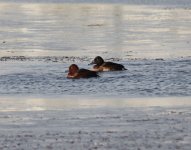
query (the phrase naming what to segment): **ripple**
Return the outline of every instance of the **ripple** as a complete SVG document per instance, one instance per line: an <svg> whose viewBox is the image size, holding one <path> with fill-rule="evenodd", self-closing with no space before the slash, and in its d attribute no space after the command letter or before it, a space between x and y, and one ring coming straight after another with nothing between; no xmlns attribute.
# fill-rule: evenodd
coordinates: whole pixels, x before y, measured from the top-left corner
<svg viewBox="0 0 191 150"><path fill-rule="evenodd" d="M66 63L55 63L51 59L48 64L45 60L48 58L44 57L42 62L37 62L40 60L26 62L20 61L13 63L10 60L7 62L2 61L1 63L3 72L3 64L8 71L5 70L3 74L0 74L0 94L29 94L36 95L34 94L47 95L95 95L102 96L107 95L136 96L178 96L190 96L191 90L191 70L190 66L191 60L190 58L182 59L176 60L178 59L164 60L160 61L156 60L133 60L123 61L123 63L128 69L127 71L111 72L106 72L100 73L100 78L72 80L66 78L67 73L65 72L69 65L70 60ZM77 57L75 61L82 60L78 63L81 67L90 69L93 66L88 66L87 62L91 58L82 59ZM62 62L63 58L69 59L65 57L59 57Z"/></svg>

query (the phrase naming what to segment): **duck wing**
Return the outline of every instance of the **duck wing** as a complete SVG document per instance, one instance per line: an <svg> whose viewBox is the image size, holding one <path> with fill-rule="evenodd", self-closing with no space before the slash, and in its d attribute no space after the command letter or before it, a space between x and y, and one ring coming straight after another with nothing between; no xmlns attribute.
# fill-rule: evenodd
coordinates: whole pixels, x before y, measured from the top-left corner
<svg viewBox="0 0 191 150"><path fill-rule="evenodd" d="M78 76L82 78L88 78L95 77L99 77L99 74L98 76L97 72L86 69L80 69L78 72Z"/></svg>
<svg viewBox="0 0 191 150"><path fill-rule="evenodd" d="M110 62L106 62L102 65L103 69L107 70L107 69L112 71L123 70L128 70L121 64Z"/></svg>

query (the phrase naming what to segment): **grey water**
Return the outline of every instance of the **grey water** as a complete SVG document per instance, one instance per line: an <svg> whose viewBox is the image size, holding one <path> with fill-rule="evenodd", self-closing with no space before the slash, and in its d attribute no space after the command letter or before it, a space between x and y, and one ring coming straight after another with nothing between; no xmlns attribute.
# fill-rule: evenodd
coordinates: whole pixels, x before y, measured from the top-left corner
<svg viewBox="0 0 191 150"><path fill-rule="evenodd" d="M21 95L55 95L59 96L70 95L115 96L136 97L187 96L191 96L191 11L190 2L185 0L184 3L168 3L168 6L163 0L161 4L147 5L148 1L134 1L140 3L118 3L114 2L106 3L62 3L54 1L47 3L36 1L37 3L10 2L0 2L0 96L6 95L10 96ZM92 66L88 65L96 55L102 56L108 61L112 61L123 64L129 70L125 71L100 73L100 78L89 79L71 80L66 78L68 67L70 64L75 63L81 67L91 69Z"/></svg>
<svg viewBox="0 0 191 150"><path fill-rule="evenodd" d="M22 95L30 94L34 95L80 95L107 96L111 95L116 96L139 97L148 96L156 97L161 96L190 96L191 92L191 71L190 67L191 63L191 58L187 59L167 60L127 60L122 63L129 69L126 71L112 72L108 72L100 73L100 78L85 79L75 80L70 80L66 78L67 73L66 72L69 63L55 62L35 62L37 61L31 62L26 61L22 62L9 62L4 63L1 67L1 71L3 71L0 76L0 91L1 95L15 94ZM90 68L92 67L86 65L89 61L85 61L78 63L81 66L79 67Z"/></svg>

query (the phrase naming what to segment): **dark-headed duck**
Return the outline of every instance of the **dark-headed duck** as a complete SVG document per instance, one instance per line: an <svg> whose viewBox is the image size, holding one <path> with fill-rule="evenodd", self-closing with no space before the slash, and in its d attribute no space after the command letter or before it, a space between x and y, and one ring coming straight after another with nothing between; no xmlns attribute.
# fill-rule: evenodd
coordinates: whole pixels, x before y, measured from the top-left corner
<svg viewBox="0 0 191 150"><path fill-rule="evenodd" d="M84 78L98 77L100 76L96 73L98 72L88 70L86 69L79 69L79 68L76 64L72 64L71 66L70 64L69 70L69 74L68 72L67 78L75 79Z"/></svg>
<svg viewBox="0 0 191 150"><path fill-rule="evenodd" d="M116 71L127 70L123 65L111 62L104 62L103 58L99 56L97 56L90 64L96 64L93 66L93 70L96 71Z"/></svg>

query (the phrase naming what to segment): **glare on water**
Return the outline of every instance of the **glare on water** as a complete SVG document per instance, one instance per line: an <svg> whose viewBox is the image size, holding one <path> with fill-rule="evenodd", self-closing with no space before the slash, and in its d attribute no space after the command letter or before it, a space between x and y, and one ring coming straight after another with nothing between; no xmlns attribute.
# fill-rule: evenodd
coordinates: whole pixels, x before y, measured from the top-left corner
<svg viewBox="0 0 191 150"><path fill-rule="evenodd" d="M191 92L191 32L190 28L191 24L191 11L190 7L183 7L152 5L133 5L112 3L108 4L88 4L84 3L78 4L73 3L69 4L63 3L18 3L0 3L0 65L0 95L55 95L59 96L72 95L100 96L107 97L108 95L118 96L131 97L190 96ZM115 61L124 65L129 70L122 72L113 72L101 73L99 79L81 80L70 80L66 79L66 72L70 63L76 63L81 67L92 69L88 65L96 55L100 55L108 61Z"/></svg>

